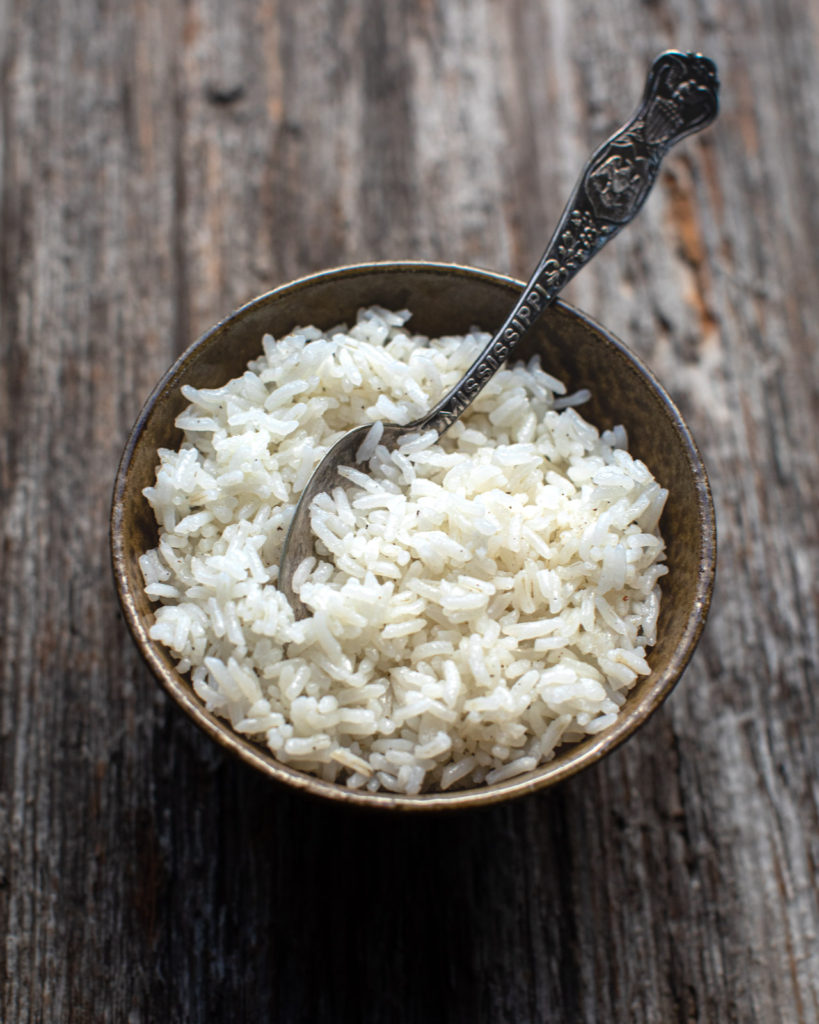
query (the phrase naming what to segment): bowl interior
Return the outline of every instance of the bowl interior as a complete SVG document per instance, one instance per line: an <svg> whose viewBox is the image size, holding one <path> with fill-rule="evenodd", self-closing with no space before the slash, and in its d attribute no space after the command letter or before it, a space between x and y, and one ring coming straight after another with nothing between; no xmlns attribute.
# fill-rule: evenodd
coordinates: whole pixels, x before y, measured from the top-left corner
<svg viewBox="0 0 819 1024"><path fill-rule="evenodd" d="M588 386L593 396L580 412L601 430L622 423L628 431L630 451L643 461L670 494L660 526L667 545L668 574L660 581L663 593L657 643L648 656L653 671L634 686L616 723L606 731L558 751L554 759L529 774L491 786L409 797L355 792L279 764L267 750L238 734L205 710L165 649L148 638L154 607L144 592L138 557L157 543L157 527L142 488L153 484L159 447L178 447L182 435L173 422L186 403L179 390L181 383L213 388L240 374L260 350L263 333L281 336L297 325L313 324L323 329L354 320L358 308L372 304L413 310L411 329L428 335L463 334L475 325L490 331L500 325L519 294L522 284L503 276L463 267L422 263L390 263L341 268L297 281L259 297L222 321L186 351L157 386L140 415L123 454L115 486L111 520L112 553L116 583L128 624L143 654L165 688L190 716L218 742L272 777L308 791L352 803L405 809L431 809L482 804L520 795L563 778L592 763L627 738L667 695L689 660L704 623L713 583L715 552L714 514L706 473L693 440L674 404L650 372L615 338L584 315L560 302L548 310L515 354L516 359L539 351L544 369L565 382L570 391Z"/></svg>

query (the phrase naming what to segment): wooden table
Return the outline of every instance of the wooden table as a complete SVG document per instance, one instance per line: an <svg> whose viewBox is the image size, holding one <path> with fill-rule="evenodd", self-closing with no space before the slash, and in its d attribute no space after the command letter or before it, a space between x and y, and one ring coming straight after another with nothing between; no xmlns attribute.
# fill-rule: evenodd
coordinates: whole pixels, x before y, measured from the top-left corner
<svg viewBox="0 0 819 1024"><path fill-rule="evenodd" d="M330 1021L809 1022L819 1021L817 528L819 341L819 10L814 2L519 0L308 0L271 2L0 2L0 531L0 782L0 1018L16 1022ZM276 788L221 754L164 696L137 655L119 612L108 568L107 512L118 455L144 398L172 359L211 323L252 295L317 268L377 258L434 258L525 275L539 256L584 156L633 110L652 56L670 46L701 49L719 63L724 95L718 125L673 152L640 220L571 285L566 298L603 321L656 370L690 422L712 476L720 538L718 582L706 634L680 686L647 726L608 760L553 790L484 813L394 820L341 811Z"/></svg>

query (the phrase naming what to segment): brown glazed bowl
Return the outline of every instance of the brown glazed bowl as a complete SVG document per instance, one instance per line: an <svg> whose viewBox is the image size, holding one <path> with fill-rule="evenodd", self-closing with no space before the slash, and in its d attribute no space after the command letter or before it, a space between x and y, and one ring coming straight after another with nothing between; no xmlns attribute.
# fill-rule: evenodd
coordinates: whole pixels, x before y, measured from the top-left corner
<svg viewBox="0 0 819 1024"><path fill-rule="evenodd" d="M179 386L215 387L238 375L259 352L264 332L280 337L297 325L314 324L322 329L353 320L359 307L375 304L413 310L412 330L431 336L466 333L474 324L491 331L500 325L521 291L522 284L505 276L460 266L419 262L390 262L345 267L319 273L279 287L249 302L206 333L179 358L155 388L141 412L126 445L116 478L111 516L111 541L115 580L124 613L140 651L165 689L191 719L219 744L272 779L337 802L398 811L443 810L484 805L527 794L560 781L599 760L635 732L671 691L687 664L702 631L710 601L715 571L715 517L706 471L691 434L670 397L648 369L617 339L582 313L560 302L549 308L516 353L520 358L539 351L544 368L573 390L588 386L593 396L581 412L601 430L621 422L627 429L630 449L670 492L660 527L667 544L668 574L662 578L662 601L657 643L648 656L652 671L634 686L616 722L604 732L559 749L553 759L530 773L493 785L408 796L363 793L324 781L278 762L266 748L232 731L226 722L209 713L196 697L187 678L177 672L170 654L147 635L154 618L153 603L145 596L137 558L157 543L157 527L142 489L154 483L159 447L178 447L182 434L173 424L185 404Z"/></svg>

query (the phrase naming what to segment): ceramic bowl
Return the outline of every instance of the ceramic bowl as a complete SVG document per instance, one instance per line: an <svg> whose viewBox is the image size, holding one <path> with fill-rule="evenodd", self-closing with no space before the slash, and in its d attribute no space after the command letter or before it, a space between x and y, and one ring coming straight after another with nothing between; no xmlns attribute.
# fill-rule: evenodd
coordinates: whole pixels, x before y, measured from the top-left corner
<svg viewBox="0 0 819 1024"><path fill-rule="evenodd" d="M679 679L699 639L708 610L715 571L715 519L707 475L695 442L671 398L647 367L601 325L561 301L548 310L515 355L525 357L539 351L544 369L564 382L570 392L587 386L593 395L581 412L601 430L621 422L627 428L630 451L645 463L670 493L660 527L667 544L668 574L661 580L662 600L657 642L648 657L652 672L634 685L615 725L574 745L560 746L553 759L529 773L498 784L411 796L354 791L279 763L266 748L232 731L227 722L206 711L166 649L148 637L155 607L144 594L138 556L157 544L157 527L142 490L153 483L159 447L178 448L182 435L173 423L185 404L179 386L215 387L240 374L249 360L259 353L264 332L280 337L296 325L313 324L321 328L354 321L357 308L374 304L413 310L412 330L432 336L466 333L474 324L491 331L501 323L520 293L522 283L498 274L460 266L417 262L397 262L351 266L322 272L276 288L244 305L198 339L165 374L144 406L127 442L116 479L111 516L111 539L114 574L124 614L139 649L164 688L190 718L223 747L274 780L333 801L400 811L456 809L499 802L552 785L598 761L634 733L661 703Z"/></svg>

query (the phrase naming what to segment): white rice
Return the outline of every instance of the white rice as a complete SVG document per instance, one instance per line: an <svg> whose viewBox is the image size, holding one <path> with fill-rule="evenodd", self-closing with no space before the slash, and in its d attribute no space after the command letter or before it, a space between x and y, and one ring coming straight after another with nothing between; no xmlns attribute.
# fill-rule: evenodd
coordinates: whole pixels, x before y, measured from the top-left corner
<svg viewBox="0 0 819 1024"><path fill-rule="evenodd" d="M636 678L649 672L645 651L655 642L664 551L657 527L667 493L628 451L622 427L601 434L578 414L561 384L542 371L536 359L499 371L459 422L441 438L417 434L393 454L379 444L382 420L409 422L430 408L461 376L489 336L479 333L430 341L407 333L408 314L373 308L361 311L354 328L299 328L277 342L265 335L262 354L242 376L217 389L182 388L190 405L177 419L186 437L179 451L161 450L155 485L144 490L159 524L159 546L140 558L147 594L159 602L150 636L170 649L207 708L228 720L236 731L267 745L280 761L353 788L408 793L501 781L532 770L563 744L610 727ZM282 542L300 492L323 454L348 428L374 422L358 453L359 464L346 470L351 486L317 498L311 510L317 555L299 566L293 585L313 614L298 622L276 584Z"/></svg>

